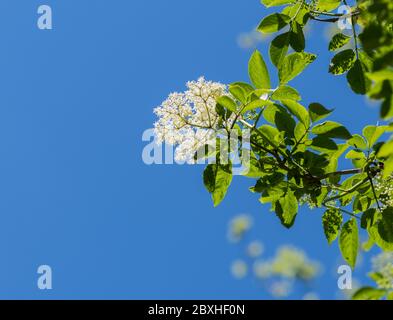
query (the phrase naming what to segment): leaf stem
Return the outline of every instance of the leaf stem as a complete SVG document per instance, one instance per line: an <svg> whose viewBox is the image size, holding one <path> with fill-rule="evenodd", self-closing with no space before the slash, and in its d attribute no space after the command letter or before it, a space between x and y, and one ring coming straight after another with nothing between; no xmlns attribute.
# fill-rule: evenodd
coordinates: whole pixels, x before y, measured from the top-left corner
<svg viewBox="0 0 393 320"><path fill-rule="evenodd" d="M363 180L356 184L351 188L340 194L327 199L323 202L323 205L325 205L329 202L340 199L340 198L344 197L344 196L349 194L355 192L357 188L358 188L365 183L368 182L368 177L364 179Z"/></svg>

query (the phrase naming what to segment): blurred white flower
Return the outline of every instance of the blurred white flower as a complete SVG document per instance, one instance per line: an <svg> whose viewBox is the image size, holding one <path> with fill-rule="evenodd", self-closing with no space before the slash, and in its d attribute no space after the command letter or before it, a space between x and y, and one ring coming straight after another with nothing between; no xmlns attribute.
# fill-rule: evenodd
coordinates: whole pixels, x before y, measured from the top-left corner
<svg viewBox="0 0 393 320"><path fill-rule="evenodd" d="M291 293L293 285L291 281L286 280L283 280L275 282L270 286L269 290L271 295L276 298L283 298L288 297Z"/></svg>
<svg viewBox="0 0 393 320"><path fill-rule="evenodd" d="M233 242L237 242L241 240L246 232L250 230L252 226L252 219L249 215L243 214L235 217L230 221L228 231L228 236L229 240Z"/></svg>
<svg viewBox="0 0 393 320"><path fill-rule="evenodd" d="M393 289L393 252L383 252L372 259L372 263L373 271L381 276L376 279L378 287L382 289L391 290Z"/></svg>
<svg viewBox="0 0 393 320"><path fill-rule="evenodd" d="M261 260L255 262L253 268L255 276L260 279L265 279L269 278L272 274L272 266L270 262L261 261Z"/></svg>
<svg viewBox="0 0 393 320"><path fill-rule="evenodd" d="M262 243L258 241L254 241L250 243L247 248L247 253L250 257L255 258L261 256L264 250L264 247Z"/></svg>
<svg viewBox="0 0 393 320"><path fill-rule="evenodd" d="M317 293L313 292L308 292L310 293L306 293L303 297L303 300L320 300L320 299Z"/></svg>
<svg viewBox="0 0 393 320"><path fill-rule="evenodd" d="M247 275L248 269L247 264L242 260L237 260L233 262L231 268L231 272L234 277L238 279L242 279L243 278Z"/></svg>

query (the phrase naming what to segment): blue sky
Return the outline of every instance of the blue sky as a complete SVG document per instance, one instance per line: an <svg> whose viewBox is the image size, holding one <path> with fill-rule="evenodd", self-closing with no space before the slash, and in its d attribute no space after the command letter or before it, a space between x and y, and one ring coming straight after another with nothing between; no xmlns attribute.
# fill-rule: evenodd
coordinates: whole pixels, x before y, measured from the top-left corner
<svg viewBox="0 0 393 320"><path fill-rule="evenodd" d="M198 0L139 1L133 0L69 0L65 1L35 0L2 0L0 6L3 13L0 23L0 180L0 298L46 299L63 298L107 298L112 299L147 298L180 299L186 298L257 299L268 297L251 279L235 281L229 271L231 262L239 256L238 248L227 243L226 232L228 221L238 213L251 213L256 223L252 236L263 241L271 255L278 245L291 243L306 250L309 256L326 264L325 274L317 284L321 298L334 298L337 290L334 268L339 256L337 245L328 248L321 229L321 212L302 209L294 229L285 231L276 217L247 190L252 181L236 177L225 202L215 210L201 182L202 166L147 166L141 161L143 131L151 127L155 119L152 111L170 92L183 89L185 82L203 75L208 79L228 83L247 79L247 64L251 51L240 49L236 41L238 34L252 30L267 12L257 0ZM359 132L364 125L377 123L378 111L366 105L364 98L351 93L344 78L335 78L327 73L329 59L323 30L314 26L308 45L308 51L318 54L318 60L300 77L291 84L302 93L306 104L317 101L336 109L333 119L345 123L352 132ZM37 288L37 267L43 264L51 265L53 272L53 291L42 291ZM53 31L43 31L36 27L38 5L49 4L53 11ZM266 57L267 43L257 46ZM359 274L365 273L367 265L359 270Z"/></svg>

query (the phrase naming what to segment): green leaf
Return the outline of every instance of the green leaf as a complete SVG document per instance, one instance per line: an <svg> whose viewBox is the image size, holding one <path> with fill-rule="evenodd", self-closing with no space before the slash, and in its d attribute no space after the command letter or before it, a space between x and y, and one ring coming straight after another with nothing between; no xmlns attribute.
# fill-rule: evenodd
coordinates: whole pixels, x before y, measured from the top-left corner
<svg viewBox="0 0 393 320"><path fill-rule="evenodd" d="M358 228L356 219L352 217L352 219L346 222L343 226L340 234L339 243L340 250L344 259L351 267L353 270L355 267L357 258L359 241Z"/></svg>
<svg viewBox="0 0 393 320"><path fill-rule="evenodd" d="M270 79L267 67L265 62L260 52L256 50L253 54L249 62L249 76L252 82L256 88L261 89L269 89L271 88Z"/></svg>
<svg viewBox="0 0 393 320"><path fill-rule="evenodd" d="M291 47L296 51L299 52L303 51L305 48L305 39L302 26L297 22L296 21L292 23L291 22L290 42Z"/></svg>
<svg viewBox="0 0 393 320"><path fill-rule="evenodd" d="M267 100L257 99L259 100L255 100L249 103L243 108L242 112L243 114L249 111L264 107L268 105L272 105L273 104L271 101Z"/></svg>
<svg viewBox="0 0 393 320"><path fill-rule="evenodd" d="M278 31L285 27L287 25L288 25L291 19L290 17L284 14L277 13L273 13L263 19L258 27L258 30L263 33L273 33Z"/></svg>
<svg viewBox="0 0 393 320"><path fill-rule="evenodd" d="M350 150L345 157L347 159L366 159L366 155L361 151L357 150Z"/></svg>
<svg viewBox="0 0 393 320"><path fill-rule="evenodd" d="M340 211L338 210L337 210L330 209L325 212L322 219L323 223L324 232L329 244L331 244L338 237L341 226L343 221L343 217Z"/></svg>
<svg viewBox="0 0 393 320"><path fill-rule="evenodd" d="M366 139L368 143L368 148L372 148L372 147L386 131L387 127L388 126L368 126L363 129L363 135Z"/></svg>
<svg viewBox="0 0 393 320"><path fill-rule="evenodd" d="M317 1L317 9L318 11L327 12L331 11L335 9L340 5L341 1L342 0L321 0Z"/></svg>
<svg viewBox="0 0 393 320"><path fill-rule="evenodd" d="M292 5L285 7L282 11L282 13L287 15L291 17L292 21L295 21L301 25L304 26L307 22L309 18L309 7L304 5L304 4L299 1L296 1L298 2L293 5Z"/></svg>
<svg viewBox="0 0 393 320"><path fill-rule="evenodd" d="M288 4L293 3L297 0L261 0L261 3L265 5L267 7L279 6Z"/></svg>
<svg viewBox="0 0 393 320"><path fill-rule="evenodd" d="M217 206L221 203L224 198L231 183L232 179L232 169L230 164L226 165L218 164L211 164L206 167L204 172L203 177L204 184L209 193L211 193L214 205Z"/></svg>
<svg viewBox="0 0 393 320"><path fill-rule="evenodd" d="M378 223L377 225L380 238L385 242L391 245L393 245L393 207L389 207L383 211L382 214L382 218Z"/></svg>
<svg viewBox="0 0 393 320"><path fill-rule="evenodd" d="M363 213L361 219L361 228L365 229L366 230L372 227L376 221L376 209L374 208L370 208Z"/></svg>
<svg viewBox="0 0 393 320"><path fill-rule="evenodd" d="M309 128L310 122L310 117L306 108L297 102L293 100L282 100L283 103L287 108L297 119L303 123L306 128Z"/></svg>
<svg viewBox="0 0 393 320"><path fill-rule="evenodd" d="M354 134L351 139L350 139L346 142L351 146L357 149L361 149L363 150L367 149L367 144L363 137L357 134Z"/></svg>
<svg viewBox="0 0 393 320"><path fill-rule="evenodd" d="M382 146L379 150L377 155L379 159L380 158L387 158L393 155L393 140L390 140L388 141L382 145Z"/></svg>
<svg viewBox="0 0 393 320"><path fill-rule="evenodd" d="M274 39L273 40L270 45L269 52L270 58L273 64L277 67L279 67L282 61L286 55L288 51L290 39L290 32L286 32L284 33L279 35Z"/></svg>
<svg viewBox="0 0 393 320"><path fill-rule="evenodd" d="M280 101L287 100L291 100L300 101L301 99L301 97L297 90L287 85L283 85L283 86L278 87L274 92L271 99Z"/></svg>
<svg viewBox="0 0 393 320"><path fill-rule="evenodd" d="M352 300L379 300L387 294L386 290L378 289L370 287L364 287L360 289L353 295Z"/></svg>
<svg viewBox="0 0 393 320"><path fill-rule="evenodd" d="M374 199L368 196L364 196L360 194L358 194L355 198L353 202L353 212L356 213L364 212L364 211L368 210L371 204Z"/></svg>
<svg viewBox="0 0 393 320"><path fill-rule="evenodd" d="M316 126L312 129L312 133L316 135L322 135L329 138L346 139L344 140L349 139L352 137L348 130L345 127L338 123L330 121L327 121L323 123Z"/></svg>
<svg viewBox="0 0 393 320"><path fill-rule="evenodd" d="M226 96L222 96L217 99L217 104L232 112L236 112L237 110L237 105L230 97Z"/></svg>
<svg viewBox="0 0 393 320"><path fill-rule="evenodd" d="M325 153L330 153L338 150L338 147L336 143L331 139L327 137L323 136L317 136L312 139L311 145L309 147L320 152Z"/></svg>
<svg viewBox="0 0 393 320"><path fill-rule="evenodd" d="M352 49L349 49L342 51L335 55L331 61L329 68L329 72L335 75L339 75L344 73L350 69L354 64L356 57L355 53Z"/></svg>
<svg viewBox="0 0 393 320"><path fill-rule="evenodd" d="M250 84L243 82L235 82L230 85L231 86L235 86L239 87L245 92L247 96L251 94L254 90L254 89Z"/></svg>
<svg viewBox="0 0 393 320"><path fill-rule="evenodd" d="M371 73L367 73L367 77L372 80L378 82L386 80L393 80L393 70L391 69L385 69Z"/></svg>
<svg viewBox="0 0 393 320"><path fill-rule="evenodd" d="M367 161L367 157L366 156L362 151L358 150L350 150L345 157L347 159L351 159L354 166L354 167L358 168L362 168L366 165Z"/></svg>
<svg viewBox="0 0 393 320"><path fill-rule="evenodd" d="M303 123L299 122L296 125L294 132L294 136L296 141L307 140L307 136L308 136L307 132L307 128L305 127ZM304 150L305 146L299 144L297 149L299 150L303 147Z"/></svg>
<svg viewBox="0 0 393 320"><path fill-rule="evenodd" d="M284 196L279 199L276 203L275 207L277 216L280 218L281 222L286 228L290 228L293 226L298 210L298 202L296 197L293 191L289 189L288 189Z"/></svg>
<svg viewBox="0 0 393 320"><path fill-rule="evenodd" d="M351 37L348 36L343 34L344 33L336 33L332 38L329 44L329 51L334 51L342 47L348 43L350 41Z"/></svg>
<svg viewBox="0 0 393 320"><path fill-rule="evenodd" d="M370 88L371 84L371 81L365 76L365 72L366 70L364 66L360 60L356 60L353 66L349 71L347 75L347 80L350 86L354 93L359 94L366 94Z"/></svg>
<svg viewBox="0 0 393 320"><path fill-rule="evenodd" d="M284 84L290 81L303 72L306 67L316 59L316 55L304 52L300 53L296 52L290 54L283 59L281 64L279 68L279 74L280 84Z"/></svg>
<svg viewBox="0 0 393 320"><path fill-rule="evenodd" d="M381 110L380 115L381 113L381 118L386 119L384 120L391 119L393 116L393 94L392 94L384 100L381 107Z"/></svg>
<svg viewBox="0 0 393 320"><path fill-rule="evenodd" d="M312 122L316 122L325 118L330 115L333 111L334 110L329 110L325 108L325 107L318 103L313 103L309 105L309 112Z"/></svg>
<svg viewBox="0 0 393 320"><path fill-rule="evenodd" d="M383 177L386 178L393 172L393 155L391 155L384 163Z"/></svg>
<svg viewBox="0 0 393 320"><path fill-rule="evenodd" d="M235 85L233 85L233 84L229 86L229 92L239 101L244 104L245 103L246 103L247 98L247 94L243 89L241 86Z"/></svg>
<svg viewBox="0 0 393 320"><path fill-rule="evenodd" d="M294 131L296 124L296 122L286 110L286 109L281 106L273 104L275 105L272 105L266 106L265 110L263 111L263 115L266 120L272 124L276 125L276 126L279 131L286 132L289 136L293 136L294 135Z"/></svg>
<svg viewBox="0 0 393 320"><path fill-rule="evenodd" d="M275 137L279 134L279 132L275 127L265 124L261 126L257 129L261 132L267 137L268 137L271 142L273 142L275 141Z"/></svg>

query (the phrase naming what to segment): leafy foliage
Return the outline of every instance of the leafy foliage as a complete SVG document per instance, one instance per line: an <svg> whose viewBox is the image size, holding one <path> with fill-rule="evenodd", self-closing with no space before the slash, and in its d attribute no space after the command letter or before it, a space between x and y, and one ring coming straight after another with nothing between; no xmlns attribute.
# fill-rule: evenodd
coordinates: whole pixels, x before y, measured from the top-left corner
<svg viewBox="0 0 393 320"><path fill-rule="evenodd" d="M316 54L306 52L307 44L303 30L310 20L335 23L348 17L352 22L351 34L339 33L334 35L329 44L329 50L334 52L328 71L334 75L346 74L348 83L353 92L382 102L381 119L388 120L393 117L393 2L389 0L359 0L353 6L350 15L331 13L341 4L340 0L261 0L266 7L284 7L262 19L257 30L264 33L282 32L274 36L269 49L270 60L276 68L278 83L273 85L266 62L259 50L253 53L248 66L250 82L235 82L229 86L229 94L217 99L217 112L221 120L217 123L228 123L228 119L235 119L231 127L236 130L249 129L251 133L250 142L251 156L248 171L244 176L255 180L249 191L259 196L261 204L270 204L272 210L287 229L294 225L301 205L307 204L312 208L323 208L325 212L322 218L323 230L329 243L339 238L339 246L345 260L354 269L359 248L359 226L369 234L368 249L374 244L386 251L393 251L393 209L386 197L375 185L379 176L388 181L393 172L393 138L387 138L387 133L393 131L393 124L366 126L361 134L353 134L342 124L330 119L334 110L316 102L306 103L299 92L287 84L300 75L317 58ZM218 163L206 167L204 175L205 187L211 193L215 207L223 200L232 179L231 166ZM356 298L380 298L382 291L367 288L357 293ZM345 157L353 166L345 170L339 170ZM221 129L228 130L223 124ZM391 184L386 188L393 188Z"/></svg>

